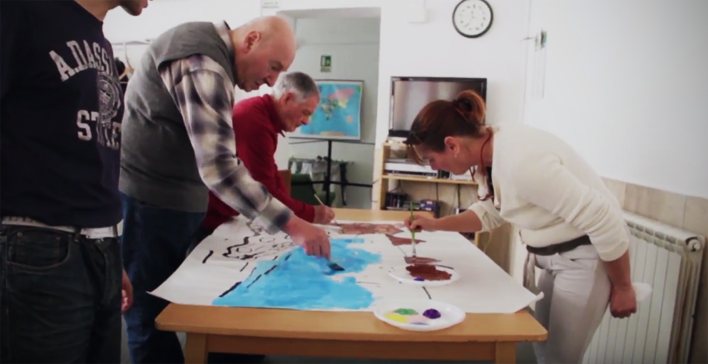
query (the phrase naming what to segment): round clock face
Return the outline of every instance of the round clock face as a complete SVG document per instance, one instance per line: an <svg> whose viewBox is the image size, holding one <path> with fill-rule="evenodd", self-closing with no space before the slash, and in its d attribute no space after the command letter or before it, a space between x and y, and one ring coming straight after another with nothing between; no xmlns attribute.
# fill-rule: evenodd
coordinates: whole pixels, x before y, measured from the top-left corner
<svg viewBox="0 0 708 364"><path fill-rule="evenodd" d="M479 37L486 33L491 27L493 19L493 12L490 5L484 0L462 0L456 7L453 13L453 23L456 30L463 36L470 38L474 38Z"/></svg>

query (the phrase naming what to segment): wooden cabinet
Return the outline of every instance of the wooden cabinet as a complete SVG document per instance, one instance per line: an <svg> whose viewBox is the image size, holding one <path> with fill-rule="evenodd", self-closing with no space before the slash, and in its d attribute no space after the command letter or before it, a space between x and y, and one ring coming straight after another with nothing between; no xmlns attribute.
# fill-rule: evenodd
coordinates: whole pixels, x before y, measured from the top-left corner
<svg viewBox="0 0 708 364"><path fill-rule="evenodd" d="M477 184L473 181L421 177L408 175L399 175L387 174L384 170L385 161L392 158L405 158L406 154L405 144L393 142L386 142L376 149L374 164L374 180L372 192L372 210L386 210L386 195L388 191L399 190L405 193L414 201L419 201L423 199L429 199L438 201L440 208L440 216L447 216L456 213L457 208L466 209L477 200ZM478 246L480 234L474 234L473 240Z"/></svg>

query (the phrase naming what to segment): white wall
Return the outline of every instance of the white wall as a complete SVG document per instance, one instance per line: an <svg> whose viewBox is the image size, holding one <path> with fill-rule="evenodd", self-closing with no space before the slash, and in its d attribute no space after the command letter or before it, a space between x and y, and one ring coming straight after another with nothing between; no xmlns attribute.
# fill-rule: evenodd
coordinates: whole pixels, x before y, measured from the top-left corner
<svg viewBox="0 0 708 364"><path fill-rule="evenodd" d="M459 0L426 0L428 22L419 24L407 22L399 13L400 7L392 5L382 7L380 64L379 71L379 90L377 143L384 142L388 132L390 85L390 76L488 77L488 123L501 123L522 122L525 73L525 48L522 40L525 36L528 7L528 0L488 0L494 11L494 23L487 34L477 39L467 39L457 34L452 23L452 13Z"/></svg>
<svg viewBox="0 0 708 364"><path fill-rule="evenodd" d="M377 96L379 55L379 18L336 18L334 19L297 19L296 32L300 46L290 70L304 72L316 79L363 80L364 84L362 105L361 140L362 144L355 144L334 142L332 148L332 159L354 162L348 168L348 180L354 183L371 184L373 176L373 158L376 127ZM371 188L357 187L346 187L347 207L369 209L371 204ZM311 158L327 155L327 142L304 144L292 144L290 147L294 157ZM322 55L332 55L332 72L320 73L320 59ZM337 191L337 205L341 206L341 194ZM288 138L292 142L302 142L302 139Z"/></svg>
<svg viewBox="0 0 708 364"><path fill-rule="evenodd" d="M130 44L124 45L124 43L151 40L173 27L186 22L197 21L225 21L233 28L259 16L261 12L260 0L151 0L147 8L137 17L129 15L119 7L107 13L103 29L107 39L112 42L115 56L134 68L138 67L140 59L148 45Z"/></svg>
<svg viewBox="0 0 708 364"><path fill-rule="evenodd" d="M111 42L118 42L154 39L165 31L182 23L194 21L220 21L225 20L232 28L240 25L260 15L260 0L187 0L175 1L157 0L150 1L148 6L140 16L134 17L129 15L119 8L109 12L104 22L104 33Z"/></svg>
<svg viewBox="0 0 708 364"><path fill-rule="evenodd" d="M706 116L706 101L708 97L708 0L656 1L630 0L615 1L607 0L584 1L533 0L530 30L546 29L548 33L546 61L545 96L542 100L528 100L526 119L527 123L556 133L575 147L603 177L681 194L708 198L708 120ZM533 68L530 56L529 69Z"/></svg>
<svg viewBox="0 0 708 364"><path fill-rule="evenodd" d="M275 14L281 11L303 11L313 9L358 9L372 7L381 7L381 25L379 64L379 77L376 143L385 141L388 130L390 80L391 76L487 77L489 81L489 122L522 122L525 75L525 43L521 40L526 37L528 12L530 0L489 0L495 15L493 27L486 35L478 39L467 39L457 34L452 24L452 11L460 0L429 0L425 1L405 0L291 0L280 2L281 9L264 9L263 14ZM408 23L405 18L405 4L424 4L427 10L427 21L423 23Z"/></svg>
<svg viewBox="0 0 708 364"><path fill-rule="evenodd" d="M104 34L114 45L115 55L125 61L127 59L134 68L138 66L140 58L147 45L130 45L124 46L121 42L140 41L153 39L171 28L182 23L193 21L225 21L233 28L238 26L261 15L261 0L255 0L182 0L158 0L150 2L148 8L138 17L130 16L119 8L108 13L104 25ZM288 160L292 154L286 138L280 136L275 158L279 169L283 170L288 169ZM266 86L261 90L247 93L236 88L235 101L262 94L269 91Z"/></svg>
<svg viewBox="0 0 708 364"><path fill-rule="evenodd" d="M378 88L375 142L380 143L385 140L388 130L390 80L391 76L424 76L485 77L489 79L488 100L489 122L521 122L523 112L525 49L522 39L527 36L525 31L530 0L490 0L495 16L493 27L484 37L477 39L466 39L456 33L452 24L452 11L459 0L414 1L427 7L427 22L419 24L409 23L404 19L401 5L410 4L414 0L297 0L281 1L278 9L260 9L260 0L203 0L163 1L159 0L151 3L140 17L131 17L120 10L112 11L106 19L104 31L111 40L135 40L153 38L173 26L183 22L197 20L215 21L221 19L227 20L232 26L236 26L260 15L270 15L282 12L310 11L314 9L349 9L355 11L367 8L381 8ZM333 58L334 69L338 69L338 61Z"/></svg>

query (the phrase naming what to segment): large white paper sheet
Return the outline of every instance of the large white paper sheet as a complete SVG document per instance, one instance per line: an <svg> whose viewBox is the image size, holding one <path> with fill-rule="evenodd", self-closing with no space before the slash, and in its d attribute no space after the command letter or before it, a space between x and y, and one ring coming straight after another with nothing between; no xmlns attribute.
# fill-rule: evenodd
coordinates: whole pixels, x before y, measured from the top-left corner
<svg viewBox="0 0 708 364"><path fill-rule="evenodd" d="M380 255L380 262L367 265L360 273L344 273L324 277L338 282L352 275L358 285L371 293L373 300L367 307L350 308L334 307L300 307L296 309L342 311L372 311L377 300L389 298L400 299L414 299L429 298L449 303L457 306L467 313L514 313L526 307L539 298L518 283L475 246L459 234L447 232L428 232L416 233L416 239L426 241L416 245L418 256L438 259L438 264L453 268L461 275L459 280L447 286L423 288L399 283L387 273L389 267L405 265L404 258L413 251L409 245L394 246L385 234L356 235L342 235L338 228L326 227L332 239L361 238L361 243L349 244L353 251L360 250ZM247 292L245 283L253 284L250 289L265 287L265 279L255 283L252 275L259 263L263 264L280 259L298 249L284 233L272 235L252 229L241 219L222 226L195 248L176 272L151 294L175 303L194 305L216 305L230 305L220 298L238 292L233 289L243 283L243 287L237 288L242 292ZM289 281L282 283L294 288L306 283L298 281L298 276L284 276L276 279ZM393 236L410 239L410 233L397 222L378 222L375 224L395 224L403 231ZM279 295L288 295L290 290L283 290ZM350 221L337 221L341 225ZM258 274L263 275L262 265ZM265 304L258 307L269 307Z"/></svg>

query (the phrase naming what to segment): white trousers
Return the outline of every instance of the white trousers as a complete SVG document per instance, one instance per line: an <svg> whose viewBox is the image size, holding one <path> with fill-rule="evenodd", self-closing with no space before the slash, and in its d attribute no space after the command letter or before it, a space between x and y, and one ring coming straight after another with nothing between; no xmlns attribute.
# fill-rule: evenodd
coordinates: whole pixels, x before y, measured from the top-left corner
<svg viewBox="0 0 708 364"><path fill-rule="evenodd" d="M535 306L535 318L548 330L548 340L534 343L534 351L539 364L580 363L608 307L611 287L611 282L594 246L585 245L568 252L551 256L539 256L530 254L527 269L533 271L534 265L543 270L538 282L538 290L543 292L544 296ZM534 280L534 273L528 272L530 280Z"/></svg>

